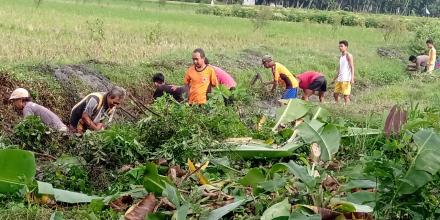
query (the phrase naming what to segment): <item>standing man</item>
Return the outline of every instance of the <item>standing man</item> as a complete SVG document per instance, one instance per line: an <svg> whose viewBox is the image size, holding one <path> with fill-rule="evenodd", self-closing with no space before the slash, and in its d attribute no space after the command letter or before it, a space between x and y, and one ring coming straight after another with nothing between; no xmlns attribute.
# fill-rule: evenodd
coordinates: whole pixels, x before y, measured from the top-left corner
<svg viewBox="0 0 440 220"><path fill-rule="evenodd" d="M435 69L436 59L436 50L434 46L433 40L431 39L430 39L426 41L426 44L429 49L429 54L428 52L429 59L428 57L427 72L429 73L433 73L431 72Z"/></svg>
<svg viewBox="0 0 440 220"><path fill-rule="evenodd" d="M345 39L339 42L339 48L341 55L339 61L338 73L331 83L333 83L336 81L334 93L334 98L337 103L339 100L339 96L342 94L344 98L344 103L347 104L350 102L351 88L355 81L355 71L353 57L348 51L348 43Z"/></svg>
<svg viewBox="0 0 440 220"><path fill-rule="evenodd" d="M29 92L25 89L21 88L17 88L19 89L14 90L11 95L9 100L11 100L16 111L20 113L25 117L33 115L40 117L43 123L49 127L61 132L67 132L67 127L61 120L57 115L48 109L42 106L32 102Z"/></svg>
<svg viewBox="0 0 440 220"><path fill-rule="evenodd" d="M126 95L126 91L122 87L114 86L110 91L106 93L102 92L98 92L89 94L73 107L71 111L70 123L71 129L78 133L84 133L87 129L95 131L104 130L104 120L112 121L116 107L122 103Z"/></svg>
<svg viewBox="0 0 440 220"><path fill-rule="evenodd" d="M299 82L299 88L303 89L304 94L302 99L306 101L308 101L310 96L314 94L316 92L318 92L319 100L322 104L324 97L324 95L327 89L327 82L325 78L321 73L313 71L308 71L297 75L297 78Z"/></svg>
<svg viewBox="0 0 440 220"><path fill-rule="evenodd" d="M265 68L271 69L273 77L273 81L267 82L264 84L268 85L272 84L272 87L271 92L273 93L277 87L278 83L279 84L285 87L285 88L284 92L282 96L282 99L293 99L297 98L297 92L298 82L294 76L286 67L281 64L277 62L274 62L271 56L267 55L265 55L262 59L262 63Z"/></svg>
<svg viewBox="0 0 440 220"><path fill-rule="evenodd" d="M194 105L204 105L207 101L207 95L209 87L217 87L218 83L214 68L206 64L205 59L206 58L204 50L200 48L198 48L193 51L192 55L193 65L188 68L184 77L184 83L187 87L189 91L188 100L189 104Z"/></svg>

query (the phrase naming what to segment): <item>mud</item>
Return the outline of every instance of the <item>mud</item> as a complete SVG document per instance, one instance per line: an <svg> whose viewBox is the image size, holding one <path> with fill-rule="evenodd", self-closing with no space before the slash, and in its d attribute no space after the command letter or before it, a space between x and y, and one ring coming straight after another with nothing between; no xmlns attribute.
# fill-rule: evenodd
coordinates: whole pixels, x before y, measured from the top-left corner
<svg viewBox="0 0 440 220"><path fill-rule="evenodd" d="M76 65L67 65L58 67L54 67L52 71L53 75L64 89L67 92L77 99L79 99L81 95L84 96L83 92L81 87L86 86L92 91L108 91L113 85L110 80L100 74L98 71L81 64Z"/></svg>
<svg viewBox="0 0 440 220"><path fill-rule="evenodd" d="M13 127L12 125L19 119L19 115L15 112L10 104L9 100L9 96L15 88L19 87L20 84L18 82L11 79L10 78L6 72L0 72L0 94L1 98L0 107L0 128L2 132L2 134L11 131Z"/></svg>
<svg viewBox="0 0 440 220"><path fill-rule="evenodd" d="M397 49L391 48L377 48L377 54L383 57L394 59L400 59L402 62L406 62L407 61L407 57L406 57L405 53Z"/></svg>

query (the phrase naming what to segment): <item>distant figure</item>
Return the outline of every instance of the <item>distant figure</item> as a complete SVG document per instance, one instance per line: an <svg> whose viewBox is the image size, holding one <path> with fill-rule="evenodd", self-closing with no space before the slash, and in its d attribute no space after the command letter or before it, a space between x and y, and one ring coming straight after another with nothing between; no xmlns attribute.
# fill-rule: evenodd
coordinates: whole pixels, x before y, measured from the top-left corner
<svg viewBox="0 0 440 220"><path fill-rule="evenodd" d="M179 102L183 102L184 101L184 97L183 97L186 92L186 91L185 87L181 86L176 86L167 84L166 85L164 76L162 73L158 73L154 75L152 79L156 89L153 95L153 98L156 99L162 96L166 93L170 94L175 100Z"/></svg>
<svg viewBox="0 0 440 220"><path fill-rule="evenodd" d="M334 93L334 98L337 103L339 100L339 96L342 94L344 98L344 103L347 104L350 102L351 88L355 81L355 71L353 57L348 51L348 43L345 39L339 42L339 49L341 53L338 70L336 77L333 79L332 84L336 81Z"/></svg>
<svg viewBox="0 0 440 220"><path fill-rule="evenodd" d="M429 49L428 56L430 57L428 58L427 71L429 73L433 73L431 72L435 69L436 59L436 50L434 46L433 40L431 39L430 39L426 41L426 44Z"/></svg>
<svg viewBox="0 0 440 220"><path fill-rule="evenodd" d="M95 131L104 130L104 121L111 122L115 113L116 107L122 103L126 95L126 90L118 86L114 86L108 93L100 92L92 93L83 98L80 102L75 105L71 111L70 123L71 129L80 134L86 131L87 129Z"/></svg>
<svg viewBox="0 0 440 220"><path fill-rule="evenodd" d="M273 81L267 82L264 84L268 85L272 84L272 88L271 90L272 94L276 89L278 84L279 84L285 87L284 94L283 92L282 99L293 99L297 98L297 92L298 82L294 76L286 67L281 64L277 62L274 62L271 56L267 55L265 55L262 59L262 63L265 68L270 68L272 72L273 77Z"/></svg>
<svg viewBox="0 0 440 220"><path fill-rule="evenodd" d="M11 95L9 100L11 100L16 111L20 113L25 117L33 115L40 117L43 123L49 127L61 132L67 132L67 127L61 120L57 115L48 109L42 106L32 102L29 92L25 89L21 88L17 88L19 89L14 90Z"/></svg>
<svg viewBox="0 0 440 220"><path fill-rule="evenodd" d="M415 71L426 72L427 70L427 65L429 60L429 56L427 55L422 55L416 56L412 55L408 58L411 63L407 65L407 70L410 71Z"/></svg>
<svg viewBox="0 0 440 220"><path fill-rule="evenodd" d="M304 94L303 96L303 100L308 101L310 96L314 94L316 92L318 92L319 100L321 102L323 102L325 92L327 91L327 82L323 74L316 72L312 71L308 71L297 75L296 79L297 78L299 82L299 88L303 89Z"/></svg>
<svg viewBox="0 0 440 220"><path fill-rule="evenodd" d="M218 83L214 68L206 64L205 59L206 58L204 50L200 48L198 48L193 51L192 55L193 65L188 68L185 74L184 79L184 83L187 87L189 91L188 100L189 104L202 105L207 102L207 95L209 87L217 87Z"/></svg>

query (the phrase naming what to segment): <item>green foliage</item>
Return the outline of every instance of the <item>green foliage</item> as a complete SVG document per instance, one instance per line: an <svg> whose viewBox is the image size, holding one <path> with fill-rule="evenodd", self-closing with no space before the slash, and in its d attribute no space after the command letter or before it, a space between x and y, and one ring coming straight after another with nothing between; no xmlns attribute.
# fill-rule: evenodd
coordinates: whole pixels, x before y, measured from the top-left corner
<svg viewBox="0 0 440 220"><path fill-rule="evenodd" d="M21 190L27 190L27 184L31 182L35 174L36 164L34 156L32 152L16 149L7 149L3 150L0 150L0 170L3 170L0 173L0 194L13 194Z"/></svg>
<svg viewBox="0 0 440 220"><path fill-rule="evenodd" d="M440 26L435 23L431 22L426 22L419 24L415 29L415 35L413 39L410 43L409 49L416 55L423 54L427 54L428 49L427 48L426 44L426 40L431 39L433 40L435 44L440 42Z"/></svg>
<svg viewBox="0 0 440 220"><path fill-rule="evenodd" d="M146 161L152 150L147 146L143 146L138 140L141 131L130 125L115 125L102 132L86 134L78 144L77 149L73 149L73 151L77 151L77 155L82 157L87 161L93 164L105 164L112 167L137 162Z"/></svg>
<svg viewBox="0 0 440 220"><path fill-rule="evenodd" d="M91 193L92 191L90 184L89 174L85 168L85 162L81 161L81 159L75 157L71 157L64 155L59 158L55 162L41 166L44 170L41 175L42 175L41 180L43 181L52 183L54 187L68 190L81 192L86 193Z"/></svg>
<svg viewBox="0 0 440 220"><path fill-rule="evenodd" d="M181 104L177 104L169 99L164 98L156 101L153 107L156 112L161 112L164 117L153 117L147 118L139 123L138 128L142 132L140 135L140 141L152 147L157 153L157 155L183 164L189 158L195 158L200 156L207 149L214 149L220 147L219 141L229 137L236 137L245 136L250 132L242 122L232 106L224 106L223 102L213 99L206 106L192 106Z"/></svg>
<svg viewBox="0 0 440 220"><path fill-rule="evenodd" d="M56 149L57 147L52 140L55 140L56 138L52 139L52 135L54 135L47 126L45 126L39 117L34 116L30 116L22 120L19 124L15 126L13 134L11 138L13 143L19 146L23 149L34 151L42 153L49 153Z"/></svg>

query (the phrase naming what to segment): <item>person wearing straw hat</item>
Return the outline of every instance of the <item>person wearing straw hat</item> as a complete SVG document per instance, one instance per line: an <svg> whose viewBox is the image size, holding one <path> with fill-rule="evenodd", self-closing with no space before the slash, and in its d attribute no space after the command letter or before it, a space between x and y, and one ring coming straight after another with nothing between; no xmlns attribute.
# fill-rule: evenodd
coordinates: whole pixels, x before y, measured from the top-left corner
<svg viewBox="0 0 440 220"><path fill-rule="evenodd" d="M30 96L30 94L26 89L22 88L17 88L19 89L14 90L11 95L9 99L12 103L16 111L23 115L25 117L34 115L40 117L43 123L49 127L61 132L67 132L67 127L55 113L45 107L44 107L33 102Z"/></svg>

